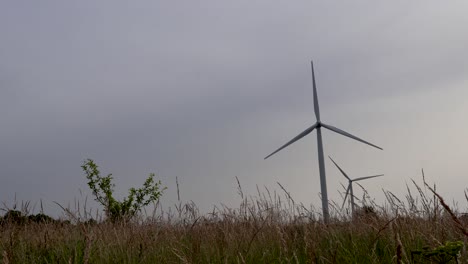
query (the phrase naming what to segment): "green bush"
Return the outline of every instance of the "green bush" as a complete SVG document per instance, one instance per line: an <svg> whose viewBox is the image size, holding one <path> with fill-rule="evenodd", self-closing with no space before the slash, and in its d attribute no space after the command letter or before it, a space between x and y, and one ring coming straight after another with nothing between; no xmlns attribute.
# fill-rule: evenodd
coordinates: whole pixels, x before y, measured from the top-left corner
<svg viewBox="0 0 468 264"><path fill-rule="evenodd" d="M91 159L87 159L81 167L84 171L88 180L88 185L92 191L96 201L104 206L106 215L109 220L113 222L130 220L133 217L145 206L159 199L163 191L167 188L162 188L160 181L155 182L154 179L155 174L151 173L144 183L141 189L130 188L128 196L123 201L119 201L114 198L114 192L113 187L115 186L112 182L112 174L102 177L96 163Z"/></svg>
<svg viewBox="0 0 468 264"><path fill-rule="evenodd" d="M9 223L19 224L23 224L27 221L27 217L23 215L21 211L15 210L8 210L6 214L3 217L2 222Z"/></svg>
<svg viewBox="0 0 468 264"><path fill-rule="evenodd" d="M0 223L9 223L14 224L21 225L29 223L52 223L56 221L51 217L42 213L37 214L25 215L20 211L11 209L13 210L8 210L6 214L2 217L0 219Z"/></svg>
<svg viewBox="0 0 468 264"><path fill-rule="evenodd" d="M40 214L33 215L29 215L28 218L29 221L37 223L52 223L56 221L51 217L42 213L38 213Z"/></svg>
<svg viewBox="0 0 468 264"><path fill-rule="evenodd" d="M411 251L412 255L419 255L423 257L425 261L429 261L442 264L449 263L453 260L458 264L457 257L464 245L462 241L455 241L451 242L448 242L444 245L432 249L427 246L421 250Z"/></svg>

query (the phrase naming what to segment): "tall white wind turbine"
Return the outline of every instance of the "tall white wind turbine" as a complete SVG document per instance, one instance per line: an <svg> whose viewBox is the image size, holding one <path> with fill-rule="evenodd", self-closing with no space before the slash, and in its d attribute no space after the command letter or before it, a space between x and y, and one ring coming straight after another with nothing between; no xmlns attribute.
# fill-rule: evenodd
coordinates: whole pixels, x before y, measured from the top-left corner
<svg viewBox="0 0 468 264"><path fill-rule="evenodd" d="M311 126L291 140L269 155L264 159L266 159L283 149L310 133L315 129L317 130L317 137L318 157L320 177L321 191L322 206L324 222L327 223L329 222L329 215L328 198L327 191L325 170L323 148L321 131L321 127L323 127L334 132L353 139L369 145L379 149L384 150L383 149L375 145L361 139L353 135L333 126L322 123L320 119L320 115L314 71L313 62L311 60L312 78L313 90L314 110L316 118L316 122Z"/></svg>
<svg viewBox="0 0 468 264"><path fill-rule="evenodd" d="M353 179L350 178L338 165L333 159L329 156L330 159L340 171L343 175L343 176L347 178L349 183L348 186L344 199L342 207L343 208L347 198L348 194L350 195L352 212L352 217L354 217L355 213L355 207L353 190L352 183L356 181L359 181L372 178L384 176L383 174L371 176L361 177Z"/></svg>

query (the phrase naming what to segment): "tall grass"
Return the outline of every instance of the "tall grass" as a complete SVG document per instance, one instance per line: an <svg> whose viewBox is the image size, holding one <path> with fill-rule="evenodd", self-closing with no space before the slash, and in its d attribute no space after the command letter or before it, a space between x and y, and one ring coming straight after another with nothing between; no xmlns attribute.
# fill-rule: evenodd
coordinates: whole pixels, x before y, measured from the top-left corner
<svg viewBox="0 0 468 264"><path fill-rule="evenodd" d="M280 185L281 193L259 190L255 197L244 195L240 183L237 190L242 201L238 208L216 207L209 214L201 214L195 204L178 202L174 211L163 211L160 204L156 204L152 215L136 218L130 223L113 223L105 221L88 221L91 216L89 212L64 208L67 215L67 221L32 222L18 223L9 219L1 223L0 242L1 263L427 263L428 259L415 255L414 251L425 247L434 248L450 241L467 241L465 218L458 212L448 206L434 188L423 181L422 187L413 181L413 186L408 186L406 195L402 200L389 191L384 191L387 199L385 205L379 206L370 199L361 199L361 208L353 217L342 212L332 205L332 219L329 225L323 225L316 210L295 202L291 195ZM456 261L463 263L468 262L468 255L463 247Z"/></svg>

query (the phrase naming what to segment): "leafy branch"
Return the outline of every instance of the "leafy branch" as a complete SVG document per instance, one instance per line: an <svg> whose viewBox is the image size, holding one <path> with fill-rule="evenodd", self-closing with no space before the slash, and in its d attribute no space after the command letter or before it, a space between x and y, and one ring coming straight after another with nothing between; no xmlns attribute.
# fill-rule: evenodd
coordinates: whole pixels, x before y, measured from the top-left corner
<svg viewBox="0 0 468 264"><path fill-rule="evenodd" d="M88 182L87 184L92 191L96 201L103 205L105 209L106 216L113 222L124 220L128 220L136 215L143 207L148 205L152 202L159 200L163 192L166 188L161 188L161 181L154 181L155 174L151 173L144 183L142 189L130 188L128 196L121 201L114 198L114 190L115 184L112 183L113 178L111 173L106 176L101 176L101 174L96 163L91 159L86 159L81 167L86 175Z"/></svg>

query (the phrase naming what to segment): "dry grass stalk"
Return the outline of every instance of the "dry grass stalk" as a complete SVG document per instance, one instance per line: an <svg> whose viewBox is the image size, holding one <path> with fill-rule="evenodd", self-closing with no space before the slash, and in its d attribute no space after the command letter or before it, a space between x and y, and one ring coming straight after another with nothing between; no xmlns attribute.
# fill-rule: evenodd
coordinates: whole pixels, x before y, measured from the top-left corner
<svg viewBox="0 0 468 264"><path fill-rule="evenodd" d="M5 264L9 264L9 260L7 251L5 249L2 254L2 263Z"/></svg>
<svg viewBox="0 0 468 264"><path fill-rule="evenodd" d="M91 250L92 244L92 238L91 234L86 234L85 237L85 244L84 253L83 262L84 264L88 264L89 262Z"/></svg>
<svg viewBox="0 0 468 264"><path fill-rule="evenodd" d="M0 230L0 252L3 252L3 263L12 262L24 263L39 262L60 263L65 262L98 263L102 262L115 263L272 263L375 263L408 262L409 253L426 245L430 246L439 245L451 240L464 240L464 235L447 223L454 221L448 217L439 217L436 221L432 214L434 205L431 194L422 206L418 196L428 191L424 188L409 195L409 203L403 203L393 193L386 192L390 204L386 207L373 207L379 209L362 212L363 218L352 222L338 212L331 211L333 219L329 225L325 225L313 217L320 214L313 209L307 209L301 204L295 203L284 188L280 187L287 197L266 190L267 195L249 196L243 193L238 182L238 191L242 199L239 207L231 208L224 206L215 207L209 214L201 215L193 201L186 204L180 203L179 211L170 212L164 211L159 207L154 209L159 211L156 218L140 219L124 224L114 224L103 221L92 224L83 224L77 216L70 218L71 223L64 223L25 225L5 224ZM461 259L465 263L468 259L466 252L462 250ZM23 253L26 248L31 251L29 260ZM67 214L74 212L68 209Z"/></svg>
<svg viewBox="0 0 468 264"><path fill-rule="evenodd" d="M403 245L401 241L400 234L400 230L396 230L400 228L396 223L392 221L390 224L392 230L394 234L394 238L396 245L396 262L401 264L404 256L407 261L408 259L405 253Z"/></svg>
<svg viewBox="0 0 468 264"><path fill-rule="evenodd" d="M468 237L468 233L461 222L456 215L451 209L445 202L443 198L432 188L427 184L425 180L424 181L424 183L429 190L437 197L440 203L449 214L450 214L451 218L456 225L456 226L464 235ZM423 176L423 180L424 178L424 171L422 171Z"/></svg>
<svg viewBox="0 0 468 264"><path fill-rule="evenodd" d="M397 264L401 264L402 262L402 245L399 243L398 242L397 249L396 258L396 262Z"/></svg>

